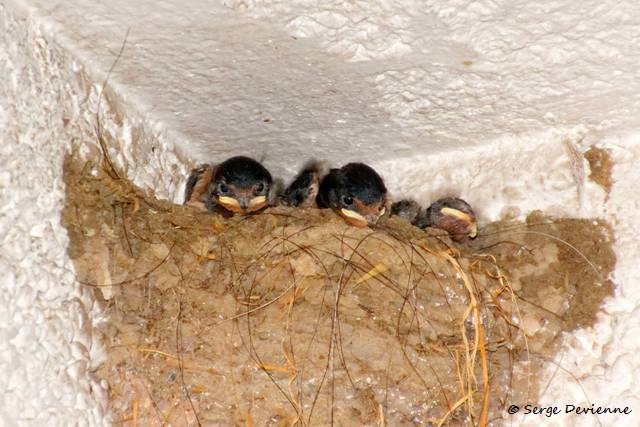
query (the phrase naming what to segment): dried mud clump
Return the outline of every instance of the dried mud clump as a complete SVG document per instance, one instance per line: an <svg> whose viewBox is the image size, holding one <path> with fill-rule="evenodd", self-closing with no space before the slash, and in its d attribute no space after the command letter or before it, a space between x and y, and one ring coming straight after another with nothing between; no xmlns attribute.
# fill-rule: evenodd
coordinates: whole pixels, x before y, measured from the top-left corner
<svg viewBox="0 0 640 427"><path fill-rule="evenodd" d="M93 287L107 319L96 331L104 336L109 357L97 374L109 382L113 422L137 425L482 425L501 420L505 403L536 395L539 385L532 379L542 364L552 358L560 333L593 324L603 299L613 291L607 278L614 264L609 228L595 220L550 220L538 214L525 223L490 224L473 243L457 247L439 233L421 231L398 219L388 219L375 229L350 227L329 211L274 208L255 216L224 218L154 199L120 178L109 176L97 165L76 163L70 157L66 163L67 196L63 219L71 240L70 251L80 283Z"/></svg>
<svg viewBox="0 0 640 427"><path fill-rule="evenodd" d="M594 182L602 187L608 195L610 192L613 184L611 176L612 176L613 163L609 149L608 150L596 147L592 147L585 152L584 156L588 162L590 167L590 173L589 178Z"/></svg>

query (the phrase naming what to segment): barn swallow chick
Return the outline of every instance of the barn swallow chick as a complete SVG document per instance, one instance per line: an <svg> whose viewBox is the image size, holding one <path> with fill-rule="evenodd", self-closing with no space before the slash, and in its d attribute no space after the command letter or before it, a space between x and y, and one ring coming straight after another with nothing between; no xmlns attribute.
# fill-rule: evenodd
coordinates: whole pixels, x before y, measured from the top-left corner
<svg viewBox="0 0 640 427"><path fill-rule="evenodd" d="M348 222L359 227L376 224L379 218L385 213L387 201L387 190L382 179L374 169L362 163L350 163L339 169L331 169L327 175L320 181L316 202L319 208L332 208Z"/></svg>
<svg viewBox="0 0 640 427"><path fill-rule="evenodd" d="M256 212L270 205L273 200L273 179L268 170L258 162L248 157L237 156L228 159L217 165L202 165L192 171L187 182L185 192L185 205L189 205L212 211L230 215L234 213L245 214Z"/></svg>
<svg viewBox="0 0 640 427"><path fill-rule="evenodd" d="M473 240L477 235L477 226L476 217L470 205L463 200L458 198L444 198L438 200L430 205L426 210L418 215L413 223L420 228L432 227L444 230L448 232L452 240L458 242L462 241L467 237Z"/></svg>
<svg viewBox="0 0 640 427"><path fill-rule="evenodd" d="M398 216L404 219L413 224L418 216L422 211L422 209L418 203L413 200L400 200L402 201L395 202L391 205L390 214L393 216Z"/></svg>
<svg viewBox="0 0 640 427"><path fill-rule="evenodd" d="M326 162L313 160L307 163L286 189L281 198L282 203L288 206L303 207L317 207L316 200L321 181L327 174L329 170Z"/></svg>
<svg viewBox="0 0 640 427"><path fill-rule="evenodd" d="M448 232L452 240L459 242L468 237L472 239L477 236L477 226L475 214L472 209L464 200L457 198L443 198L435 202L423 212L418 203L412 200L403 200L393 203L391 207L391 214L405 219L420 228L432 227L442 229Z"/></svg>

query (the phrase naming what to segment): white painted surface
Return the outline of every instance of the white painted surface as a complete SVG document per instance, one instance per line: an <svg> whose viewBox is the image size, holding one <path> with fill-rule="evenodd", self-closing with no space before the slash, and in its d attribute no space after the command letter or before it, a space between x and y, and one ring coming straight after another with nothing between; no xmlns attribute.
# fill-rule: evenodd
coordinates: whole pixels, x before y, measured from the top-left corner
<svg viewBox="0 0 640 427"><path fill-rule="evenodd" d="M0 5L0 72L2 76L0 105L0 258L0 426L30 425L37 426L100 425L104 423L106 411L106 390L93 378L91 371L103 353L92 331L91 323L97 313L88 291L75 282L73 269L66 250L68 238L60 223L60 214L63 202L62 162L71 138L78 135L77 131L63 129L63 117L78 119L79 101L73 94L63 94L77 84L62 66L66 53L48 47L41 29L8 11L5 5Z"/></svg>
<svg viewBox="0 0 640 427"><path fill-rule="evenodd" d="M288 179L308 156L321 157L337 164L356 159L372 163L385 177L391 190L398 197L410 194L423 202L455 192L477 207L482 221L539 208L558 214L604 217L614 224L617 240L616 296L609 302L598 326L567 338L566 350L555 361L581 380L557 373L550 388L534 404L632 405L633 415L599 417L603 425L640 425L639 349L640 269L635 265L640 256L634 233L640 226L637 159L640 155L640 4L632 0L572 1L409 0L349 1L246 0L173 2L112 0L106 4L83 0L54 3L43 0L6 0L1 3L0 71L4 77L0 83L0 131L2 136L0 182L0 367L11 374L0 379L6 398L0 401L0 423L33 425L99 424L105 413L103 390L91 380L90 365L99 361L100 351L96 337L89 336L89 321L98 313L74 279L66 253L66 236L58 221L62 202L61 161L66 148L91 140L97 92L129 27L130 33L124 54L111 77L104 122L113 144L113 154L139 185L155 189L159 195L179 200L186 169L198 161L215 161L240 152L262 158L275 175ZM600 188L585 180L585 162L572 162L571 150L583 151L592 143L612 148L616 162L614 189L607 200ZM594 417L527 417L511 420L546 425L599 425ZM88 363L88 351L97 359Z"/></svg>

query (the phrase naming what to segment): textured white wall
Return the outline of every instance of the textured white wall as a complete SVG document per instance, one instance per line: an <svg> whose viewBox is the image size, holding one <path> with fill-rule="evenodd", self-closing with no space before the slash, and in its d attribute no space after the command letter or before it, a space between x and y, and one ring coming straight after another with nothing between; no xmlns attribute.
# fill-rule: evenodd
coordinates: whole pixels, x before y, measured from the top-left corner
<svg viewBox="0 0 640 427"><path fill-rule="evenodd" d="M60 223L64 192L61 172L64 155L70 146L72 138L82 138L81 125L70 122L80 120L80 92L90 95L75 78L68 53L58 45L49 43L42 28L19 11L9 9L6 4L0 4L0 113L0 284L0 364L3 374L0 378L0 426L29 425L71 425L75 423L101 425L106 415L106 390L89 374L94 363L99 362L102 351L92 332L92 319L96 313L90 293L75 282L75 276L66 249L68 238ZM69 120L68 129L64 127L64 118Z"/></svg>
<svg viewBox="0 0 640 427"><path fill-rule="evenodd" d="M390 1L192 1L180 6L171 2L113 0L103 5L89 0L70 0L58 5L44 0L6 0L0 3L0 133L3 142L0 148L0 367L11 374L0 378L6 398L0 401L0 423L42 425L99 424L104 416L104 390L91 379L90 367L100 359L99 340L91 335L90 322L99 315L84 291L75 282L66 252L66 236L58 221L63 195L61 163L65 151L73 147L85 152L93 139L93 123L99 87L130 27L124 54L111 77L105 103L104 123L115 156L139 185L156 190L163 197L179 199L185 173L190 165L242 153L260 158L277 175L289 179L306 157L325 158L336 164L358 159L372 163L384 176L397 197L410 195L423 202L454 192L475 205L482 221L537 208L556 214L604 217L614 225L617 238L616 296L608 303L598 326L571 336L556 362L581 379L580 384L560 370L545 395L532 404L632 405L639 416L600 418L601 423L640 424L640 378L636 378L640 297L639 251L633 235L640 225L636 160L640 154L640 77L640 4L632 0L531 2L524 0ZM572 158L594 143L611 149L616 162L614 187L608 199L600 188L585 179L587 165ZM541 420L547 423L597 425L597 418L557 418ZM517 418L513 421L539 423L541 419Z"/></svg>

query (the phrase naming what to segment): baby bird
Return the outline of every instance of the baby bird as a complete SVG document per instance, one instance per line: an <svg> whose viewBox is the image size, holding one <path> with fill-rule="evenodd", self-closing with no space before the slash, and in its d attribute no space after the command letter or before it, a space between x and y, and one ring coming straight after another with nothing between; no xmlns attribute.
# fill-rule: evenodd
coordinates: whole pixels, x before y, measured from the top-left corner
<svg viewBox="0 0 640 427"><path fill-rule="evenodd" d="M408 200L404 200L394 203L391 208L391 214L400 216L408 220L414 225L420 228L432 227L441 229L448 232L452 240L459 242L463 241L467 237L473 239L477 236L477 226L476 217L470 205L460 198L449 198L438 199L425 210L423 212L415 201Z"/></svg>
<svg viewBox="0 0 640 427"><path fill-rule="evenodd" d="M245 215L259 211L272 204L274 196L272 176L267 169L255 160L244 156L234 156L217 165L202 165L191 171L185 189L185 204L229 216L236 213Z"/></svg>
<svg viewBox="0 0 640 427"><path fill-rule="evenodd" d="M334 168L327 171L323 163L311 162L305 167L286 190L283 197L283 202L292 206L316 206L320 208L331 208L351 224L361 227L369 225L375 225L379 218L385 213L387 201L387 190L382 179L374 169L362 163L350 163L340 168Z"/></svg>
<svg viewBox="0 0 640 427"><path fill-rule="evenodd" d="M299 207L318 207L316 200L322 179L328 174L329 170L326 162L313 160L307 163L294 179L292 183L286 188L281 198L281 202L285 205Z"/></svg>
<svg viewBox="0 0 640 427"><path fill-rule="evenodd" d="M350 163L339 169L331 169L321 182L316 200L319 208L332 208L348 222L356 226L363 227L369 225L375 225L380 217L386 212L387 198L387 190L382 179L375 170L363 163Z"/></svg>
<svg viewBox="0 0 640 427"><path fill-rule="evenodd" d="M404 219L413 224L417 217L422 213L422 209L418 203L413 200L405 200L407 199L392 203L390 213L393 216L398 216Z"/></svg>

